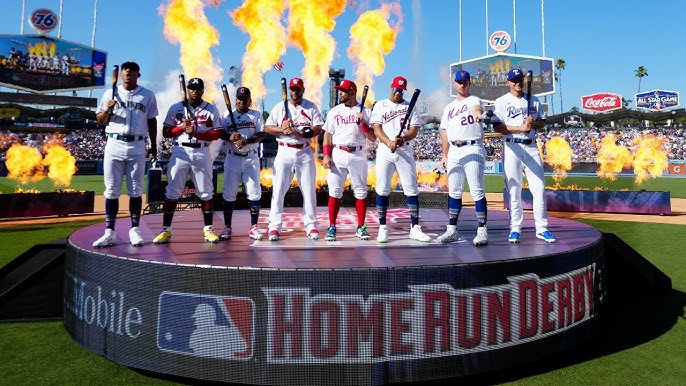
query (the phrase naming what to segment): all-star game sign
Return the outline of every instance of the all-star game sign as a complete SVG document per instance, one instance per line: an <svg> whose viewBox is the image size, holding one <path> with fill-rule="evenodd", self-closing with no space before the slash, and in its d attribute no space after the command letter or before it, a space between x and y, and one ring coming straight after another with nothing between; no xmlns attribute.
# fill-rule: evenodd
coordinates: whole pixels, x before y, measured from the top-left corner
<svg viewBox="0 0 686 386"><path fill-rule="evenodd" d="M34 11L30 16L28 21L32 29L34 29L37 33L41 34L45 34L53 30L57 26L59 21L58 17L51 9L42 8Z"/></svg>

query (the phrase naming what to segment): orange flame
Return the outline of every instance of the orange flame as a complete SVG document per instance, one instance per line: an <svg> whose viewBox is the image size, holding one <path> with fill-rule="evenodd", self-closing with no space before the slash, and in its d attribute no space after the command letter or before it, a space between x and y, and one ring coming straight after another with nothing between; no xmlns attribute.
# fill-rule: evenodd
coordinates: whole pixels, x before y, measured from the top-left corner
<svg viewBox="0 0 686 386"><path fill-rule="evenodd" d="M22 145L18 143L14 143L6 152L6 166L8 170L8 178L17 180L23 185L29 182L36 182L46 177L41 162L43 158L40 152L35 147Z"/></svg>
<svg viewBox="0 0 686 386"><path fill-rule="evenodd" d="M609 132L602 140L597 155L597 161L599 168L596 173L600 178L604 178L613 181L617 179L616 174L621 172L623 169L631 166L633 159L632 155L627 147L616 145L617 137L613 134Z"/></svg>
<svg viewBox="0 0 686 386"><path fill-rule="evenodd" d="M184 0L170 0L167 6L160 5L157 12L164 17L164 35L171 44L180 44L180 62L187 79L193 77L201 77L205 84L204 100L214 101L219 94L216 85L222 78L222 69L215 63L210 48L219 44L219 33L208 21L203 9L205 5L218 5L218 1Z"/></svg>
<svg viewBox="0 0 686 386"><path fill-rule="evenodd" d="M668 151L663 147L666 141L665 137L652 135L635 138L633 141L632 146L635 150L633 167L636 175L636 183L640 185L645 180L649 178L655 178L661 176L668 165Z"/></svg>
<svg viewBox="0 0 686 386"><path fill-rule="evenodd" d="M72 156L70 152L63 147L63 141L61 135L57 134L47 142L42 148L45 156L41 164L48 167L48 177L52 180L56 187L69 187L73 176L77 170L75 157Z"/></svg>
<svg viewBox="0 0 686 386"><path fill-rule="evenodd" d="M241 7L229 13L235 25L250 35L250 40L247 45L242 61L243 72L242 79L242 84L251 89L251 95L254 102L261 100L266 96L266 90L263 79L263 75L272 68L272 67L286 51L286 45L288 40L286 31L280 21L285 8L285 2L281 0L246 0Z"/></svg>
<svg viewBox="0 0 686 386"><path fill-rule="evenodd" d="M330 0L326 1L314 0L289 0L289 36L294 45L302 50L305 60L302 77L305 83L307 98L319 105L322 98L322 89L329 76L329 67L332 61L336 47L336 42L329 33L335 28L335 18L344 12L347 0Z"/></svg>
<svg viewBox="0 0 686 386"><path fill-rule="evenodd" d="M371 106L375 100L375 95L372 89L373 77L382 74L385 68L385 62L384 57L394 49L397 35L400 31L403 18L400 3L382 4L381 9L368 11L360 15L357 21L351 26L350 31L351 42L348 48L348 57L352 60L357 84L370 86L366 102L366 106ZM389 24L391 13L398 19L393 25Z"/></svg>
<svg viewBox="0 0 686 386"><path fill-rule="evenodd" d="M563 137L553 137L545 143L546 155L546 163L553 167L553 178L558 186L560 185L562 181L567 175L567 171L571 170L572 166L572 150L568 142Z"/></svg>

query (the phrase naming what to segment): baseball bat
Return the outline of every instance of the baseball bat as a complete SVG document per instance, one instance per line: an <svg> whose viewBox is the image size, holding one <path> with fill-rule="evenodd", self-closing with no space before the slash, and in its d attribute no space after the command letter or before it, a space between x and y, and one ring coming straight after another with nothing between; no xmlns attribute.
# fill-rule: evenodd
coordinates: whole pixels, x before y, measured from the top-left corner
<svg viewBox="0 0 686 386"><path fill-rule="evenodd" d="M119 74L119 65L115 65L113 66L111 82L112 80L112 97L114 100L117 90L117 85ZM108 113L110 117L112 115L114 106L110 107Z"/></svg>
<svg viewBox="0 0 686 386"><path fill-rule="evenodd" d="M227 88L225 84L222 84L221 87L222 92L225 102L229 115L232 126L234 131L237 130L237 126L233 115L231 102L230 99Z"/></svg>
<svg viewBox="0 0 686 386"><path fill-rule="evenodd" d="M533 71L529 70L526 75L526 82L527 104L527 116L530 115L531 110L532 90L532 85Z"/></svg>
<svg viewBox="0 0 686 386"><path fill-rule="evenodd" d="M282 97L284 104L285 112L285 116L287 120L291 120L290 112L288 106L288 102L287 83L286 78L281 78Z"/></svg>
<svg viewBox="0 0 686 386"><path fill-rule="evenodd" d="M367 86L366 84L363 89L360 111L362 112L363 111L369 88L368 84Z"/></svg>
<svg viewBox="0 0 686 386"><path fill-rule="evenodd" d="M185 78L184 74L179 74L179 81L182 103L184 107L185 117L189 119L195 119L195 118L190 108L187 95L187 91ZM193 130L195 132L195 126Z"/></svg>
<svg viewBox="0 0 686 386"><path fill-rule="evenodd" d="M408 108L406 112L405 117L402 123L399 131L396 137L400 137L405 129L410 119L411 114L414 107L421 91L419 89L415 89L410 101L409 104Z"/></svg>

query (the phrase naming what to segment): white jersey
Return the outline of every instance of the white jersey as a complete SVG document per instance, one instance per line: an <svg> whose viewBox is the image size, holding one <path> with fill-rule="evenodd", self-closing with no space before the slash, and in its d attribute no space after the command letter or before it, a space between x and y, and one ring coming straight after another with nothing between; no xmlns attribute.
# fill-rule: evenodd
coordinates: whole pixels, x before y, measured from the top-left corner
<svg viewBox="0 0 686 386"><path fill-rule="evenodd" d="M439 129L446 130L447 139L451 142L456 141L483 140L483 129L481 124L478 120L479 117L474 115L473 110L474 106L480 106L483 112L483 104L480 98L471 95L461 100L454 100L445 107L440 123Z"/></svg>
<svg viewBox="0 0 686 386"><path fill-rule="evenodd" d="M108 111L107 104L113 98L118 102L114 106L112 115L106 129L106 133L111 133L125 135L133 135L148 136L148 126L147 121L156 117L158 113L156 98L153 92L140 86L130 91L125 89L120 85L117 89L114 98L112 97L112 89L107 89L103 95L97 110L96 114Z"/></svg>
<svg viewBox="0 0 686 386"><path fill-rule="evenodd" d="M360 112L360 103L350 108L344 104L339 104L331 109L327 115L326 121L323 127L324 130L332 135L332 143L335 145L347 146L351 147L362 146L366 145L366 137L359 128L357 121L357 113ZM369 122L370 109L364 108L362 111L365 121Z"/></svg>
<svg viewBox="0 0 686 386"><path fill-rule="evenodd" d="M539 100L536 96L531 96L531 106L529 106L525 94L520 98L510 93L508 93L494 100L494 114L492 118L492 124L503 123L510 126L521 126L524 122L524 117L531 115L534 121L547 118ZM536 139L536 130L531 130L527 133L518 133L505 135L504 138L509 138Z"/></svg>
<svg viewBox="0 0 686 386"><path fill-rule="evenodd" d="M370 125L381 124L384 132L391 140L397 136L398 136L402 123L404 120L409 105L409 101L404 101L398 104L393 102L387 98L376 103L372 111L370 119ZM413 108L410 118L409 124L405 126L406 130L411 126L420 126L419 116Z"/></svg>
<svg viewBox="0 0 686 386"><path fill-rule="evenodd" d="M237 127L237 132L247 139L251 137L255 134L264 131L264 122L262 113L256 110L250 109L245 113L241 113L237 110L232 111L233 118ZM232 141L226 141L227 150L240 153L247 153L254 150L256 152L259 148L259 143L247 144L239 150ZM232 122L228 111L223 114L223 126L230 132L229 128L232 124Z"/></svg>
<svg viewBox="0 0 686 386"><path fill-rule="evenodd" d="M294 126L294 129L300 132L306 127L322 126L324 123L321 112L315 103L303 98L301 104L295 107L289 99L288 104L290 116ZM284 103L280 102L275 105L271 111L265 125L276 126L281 126L281 124L286 118ZM296 144L301 143L309 146L311 138L297 138L287 135L280 134L276 136L278 142L289 144Z"/></svg>
<svg viewBox="0 0 686 386"><path fill-rule="evenodd" d="M188 106L191 110L195 118L197 132L205 132L215 128L222 128L222 122L220 114L215 105L203 100L198 106L194 108L189 104ZM163 123L165 126L174 127L182 125L185 118L185 110L183 102L179 101L170 106L169 110ZM196 142L203 143L207 141L198 140L183 131L175 140L183 143L190 142Z"/></svg>

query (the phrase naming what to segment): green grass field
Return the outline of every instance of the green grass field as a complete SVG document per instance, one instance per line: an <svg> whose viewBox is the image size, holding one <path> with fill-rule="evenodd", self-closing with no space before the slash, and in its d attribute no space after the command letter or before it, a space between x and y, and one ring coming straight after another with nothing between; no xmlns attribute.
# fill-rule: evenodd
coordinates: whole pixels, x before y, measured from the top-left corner
<svg viewBox="0 0 686 386"><path fill-rule="evenodd" d="M671 278L674 291L668 296L639 296L624 305L625 309L608 322L608 326L593 344L542 363L473 379L466 383L541 385L644 385L648 384L681 385L686 379L686 318L684 311L686 304L686 266L681 249L686 226L680 225L594 220L582 220L603 232L614 233ZM0 385L62 385L121 384L150 385L175 383L121 366L88 351L73 342L63 329L61 321L36 323L0 323ZM19 226L0 226L0 267L35 244L47 242L67 236L74 230L94 222L57 223ZM661 178L647 182L641 189L672 191L672 197L686 197L686 179L672 178ZM102 183L102 176L76 178L74 190L93 190L100 194ZM579 186L592 188L600 182L596 178L574 177L569 182ZM501 176L488 176L487 191L499 193L502 189ZM612 189L636 189L631 183L631 179L621 180ZM4 191L12 184L0 178L0 190Z"/></svg>

